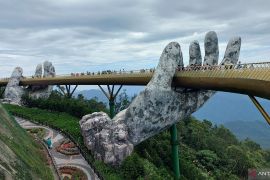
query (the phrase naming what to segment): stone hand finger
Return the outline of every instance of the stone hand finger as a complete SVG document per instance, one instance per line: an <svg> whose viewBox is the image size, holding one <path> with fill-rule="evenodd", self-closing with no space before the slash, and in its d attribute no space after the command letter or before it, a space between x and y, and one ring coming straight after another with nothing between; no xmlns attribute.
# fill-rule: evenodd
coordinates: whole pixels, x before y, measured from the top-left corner
<svg viewBox="0 0 270 180"><path fill-rule="evenodd" d="M172 80L178 66L181 65L183 66L183 59L180 45L176 42L171 42L166 46L161 55L159 63L151 80L148 84L146 88L150 88L157 87L160 89L171 89L171 86Z"/></svg>
<svg viewBox="0 0 270 180"><path fill-rule="evenodd" d="M201 66L202 64L202 58L201 53L200 46L198 41L194 41L190 43L189 50L189 66Z"/></svg>
<svg viewBox="0 0 270 180"><path fill-rule="evenodd" d="M216 92L208 90L197 90L199 91L190 92L185 94L185 99L189 100L190 103L186 103L183 105L183 109L186 109L186 112L190 111L190 114L195 111L199 108ZM205 52L204 65L217 65L218 61L218 52L219 54L218 45L218 41L216 33L212 31L211 31L206 34L205 39ZM241 42L241 38L239 37L235 37L229 40L221 65L232 64L236 64L238 60L240 52ZM190 44L190 65L200 65L200 47L198 42L196 41L195 41Z"/></svg>
<svg viewBox="0 0 270 180"><path fill-rule="evenodd" d="M217 65L218 63L219 54L218 39L216 32L212 31L211 31L206 34L204 44L205 50L204 65L208 65L212 66L213 65Z"/></svg>
<svg viewBox="0 0 270 180"><path fill-rule="evenodd" d="M22 78L23 70L21 67L16 67L13 71L8 83L6 87L4 92L4 96L6 100L6 101L15 103L20 104L21 100L21 96L23 95L24 91L24 89L20 86L19 85L21 78Z"/></svg>
<svg viewBox="0 0 270 180"><path fill-rule="evenodd" d="M50 77L54 77L55 75L55 69L51 62L47 61L46 61L42 64L38 64L36 68L35 73L33 77L34 78ZM49 96L51 91L52 91L53 87L52 86L42 85L36 85L28 88L29 95L32 97L37 98L41 97L45 98Z"/></svg>
<svg viewBox="0 0 270 180"><path fill-rule="evenodd" d="M230 40L227 45L223 60L222 59L221 65L232 64L236 64L239 58L241 45L241 38L239 37L235 37L231 39Z"/></svg>

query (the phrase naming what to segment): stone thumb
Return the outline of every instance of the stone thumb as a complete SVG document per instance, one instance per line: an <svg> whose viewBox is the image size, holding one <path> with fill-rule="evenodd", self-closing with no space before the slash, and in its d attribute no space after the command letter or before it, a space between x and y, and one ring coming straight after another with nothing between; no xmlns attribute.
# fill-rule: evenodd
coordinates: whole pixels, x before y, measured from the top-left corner
<svg viewBox="0 0 270 180"><path fill-rule="evenodd" d="M147 88L154 88L171 89L171 86L172 80L178 66L178 65L182 65L183 67L183 59L180 45L176 42L172 42L167 45L163 51L159 61L159 63L150 82L148 83Z"/></svg>

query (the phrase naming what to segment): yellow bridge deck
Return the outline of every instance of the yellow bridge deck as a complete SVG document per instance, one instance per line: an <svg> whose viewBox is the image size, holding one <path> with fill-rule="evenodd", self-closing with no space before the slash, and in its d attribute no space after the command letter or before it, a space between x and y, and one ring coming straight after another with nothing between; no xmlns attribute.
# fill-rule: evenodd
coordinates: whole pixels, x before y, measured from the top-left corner
<svg viewBox="0 0 270 180"><path fill-rule="evenodd" d="M242 68L240 69L230 69L204 70L178 71L175 75L173 82L174 86L187 88L200 89L214 90L221 91L232 92L256 96L268 99L270 99L270 68ZM33 77L24 78L20 81L20 85L24 86L33 85L146 85L150 80L153 74L149 72L145 72L141 73L114 73L110 74L90 75L71 76L71 75L41 78L31 78ZM0 79L0 86L6 86L8 82L8 79Z"/></svg>

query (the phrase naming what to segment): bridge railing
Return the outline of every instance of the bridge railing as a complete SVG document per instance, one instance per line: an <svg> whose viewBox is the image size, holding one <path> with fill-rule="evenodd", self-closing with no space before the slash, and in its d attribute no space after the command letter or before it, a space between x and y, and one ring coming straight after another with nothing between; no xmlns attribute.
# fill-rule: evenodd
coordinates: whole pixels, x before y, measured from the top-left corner
<svg viewBox="0 0 270 180"><path fill-rule="evenodd" d="M230 64L220 65L216 65L208 66L210 65L205 66L195 65L184 67L179 67L178 70L181 71L194 71L217 70L228 70L232 69L236 70L247 69L266 69L270 68L270 62L264 62L262 63L254 63L236 64Z"/></svg>
<svg viewBox="0 0 270 180"><path fill-rule="evenodd" d="M202 65L204 66L197 65L193 65L184 67L178 66L177 71L206 71L227 70L234 70L255 69L270 69L270 62L260 62L258 63L253 63L235 64L218 65L208 66ZM119 71L109 70L93 72L86 71L88 72L79 72L81 73L76 72L68 74L63 74L57 75L53 77L49 77L35 76L36 75L30 76L24 76L23 79L29 79L27 78L38 79L48 78L61 77L72 77L91 76L112 75L134 74L152 73L155 71L155 67L150 69L130 70L121 70ZM11 78L8 77L4 77L6 78L1 78L0 81L7 81Z"/></svg>

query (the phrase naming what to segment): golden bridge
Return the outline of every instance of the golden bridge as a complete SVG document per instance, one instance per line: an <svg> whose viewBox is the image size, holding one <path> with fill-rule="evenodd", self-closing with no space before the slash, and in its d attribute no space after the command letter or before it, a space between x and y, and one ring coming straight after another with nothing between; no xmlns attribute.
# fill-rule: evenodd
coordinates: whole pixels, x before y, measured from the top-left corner
<svg viewBox="0 0 270 180"><path fill-rule="evenodd" d="M270 99L270 62L261 62L259 63L252 63L232 65L212 66L191 66L179 69L176 72L173 81L173 86L178 87L194 89L199 89L221 91L244 94L249 95L253 102L270 124L270 118L254 97L255 96L267 99ZM20 82L20 86L45 85L68 85L70 88L70 85L147 85L153 74L153 69L145 69L137 71L122 71L118 72L114 71L107 71L95 73L72 73L68 75L60 75L53 77L23 77ZM0 86L6 86L8 82L9 78L0 79ZM102 90L109 99L114 99L113 93L108 86L109 94L105 93L103 89Z"/></svg>
<svg viewBox="0 0 270 180"><path fill-rule="evenodd" d="M175 87L185 88L195 90L203 89L206 90L212 90L230 92L244 94L248 95L270 126L270 117L256 99L255 96L267 99L270 99L270 62L262 62L260 63L252 63L232 65L210 66L195 66L181 67L177 70L173 79L172 86ZM114 118L114 101L122 86L123 85L147 85L154 73L154 69L143 69L138 71L122 71L118 72L114 71L106 71L94 73L72 73L68 75L60 75L52 77L22 77L20 81L20 86L28 86L30 87L42 85L57 85L62 92L65 93L63 89L61 89L60 85L65 85L68 96L70 98L78 85L98 85L109 100L110 110L110 116ZM176 144L172 144L172 148L175 176L179 173L179 162L177 146ZM177 139L176 127L174 124L171 128L171 139L173 140ZM9 78L0 79L0 86L5 86L8 84ZM120 87L114 95L114 85L120 85ZM108 93L105 92L101 85L107 85ZM74 89L71 91L71 85L76 85ZM113 85L111 89L109 85Z"/></svg>
<svg viewBox="0 0 270 180"><path fill-rule="evenodd" d="M178 70L175 75L173 81L173 86L186 88L199 89L222 91L244 94L261 97L266 99L270 99L270 62L265 62L261 63L254 63L220 66L201 66L187 67L182 70ZM60 75L53 77L25 77L20 80L20 85L24 86L35 85L147 85L153 74L153 70L140 70L138 71L126 71L118 72L114 71L98 73L91 73L87 74L85 73L65 75ZM0 79L0 86L6 86L8 82L9 78Z"/></svg>

